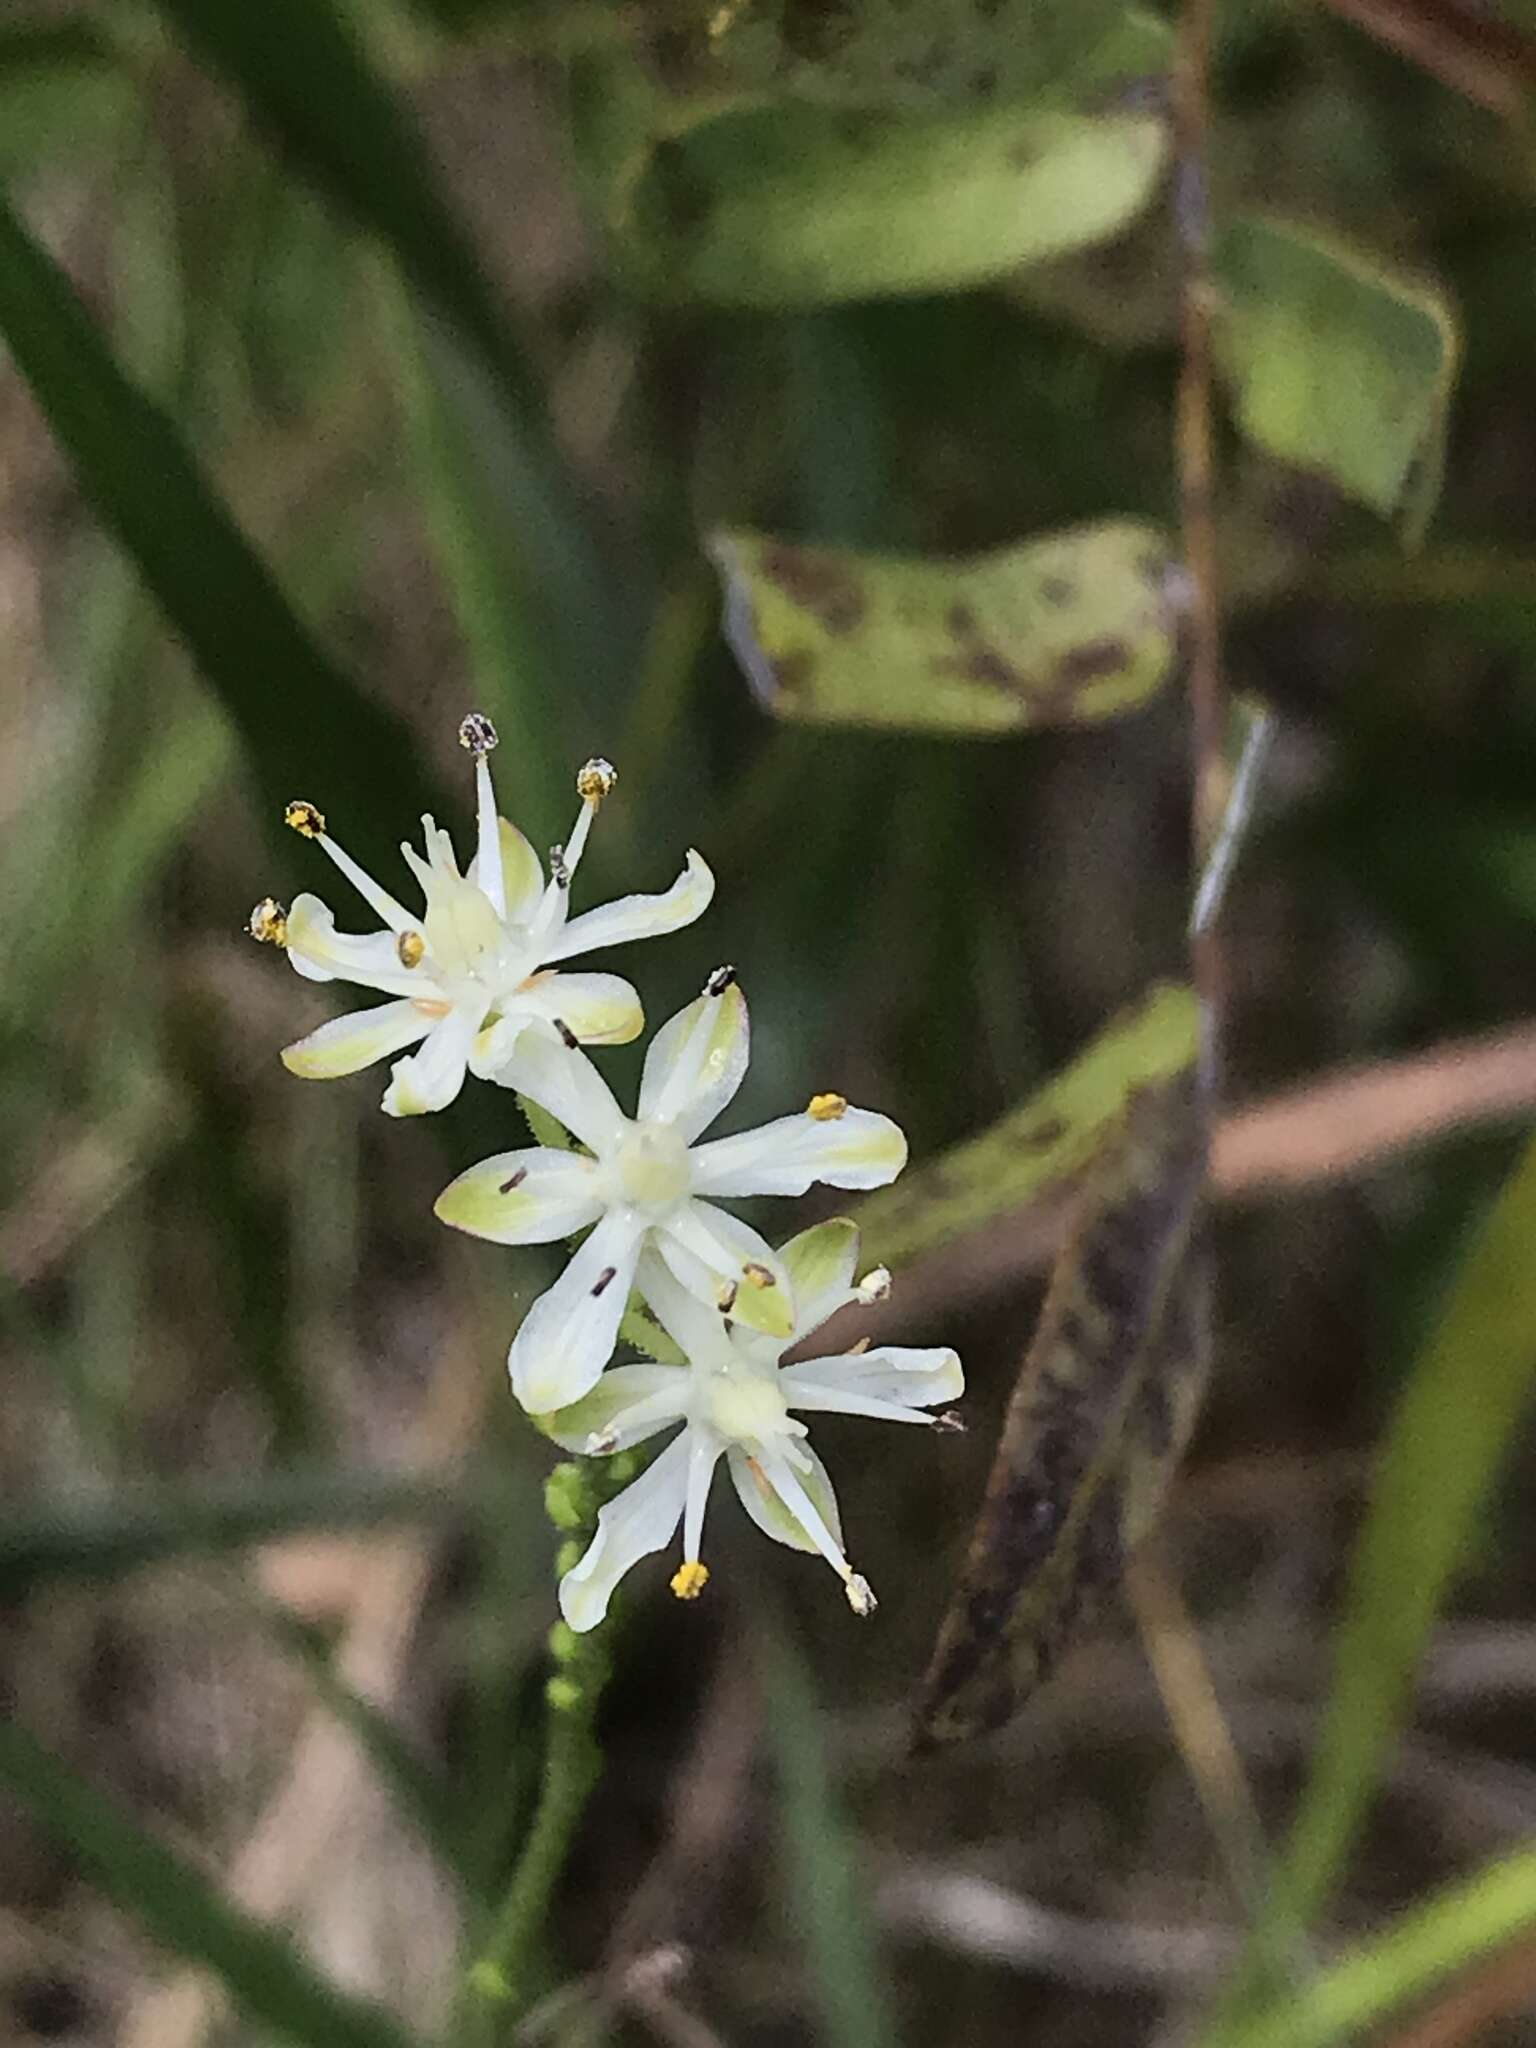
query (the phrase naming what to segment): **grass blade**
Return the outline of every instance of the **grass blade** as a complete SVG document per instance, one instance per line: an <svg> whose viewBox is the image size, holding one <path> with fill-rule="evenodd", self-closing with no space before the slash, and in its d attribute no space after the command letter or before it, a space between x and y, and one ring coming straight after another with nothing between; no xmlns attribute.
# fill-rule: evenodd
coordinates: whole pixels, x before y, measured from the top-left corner
<svg viewBox="0 0 1536 2048"><path fill-rule="evenodd" d="M1368 1515L1354 1554L1329 1706L1312 1772L1266 1914L1269 1931L1305 1923L1321 1909L1338 1879L1371 1801L1383 1759L1410 1706L1414 1674L1461 1562L1475 1536L1486 1495L1536 1386L1536 1149L1534 1142L1506 1184L1462 1264L1444 1309L1404 1388L1385 1440ZM1264 1991L1261 1930L1207 2047L1228 2048L1244 2037L1239 2018Z"/></svg>
<svg viewBox="0 0 1536 2048"><path fill-rule="evenodd" d="M1293 1999L1261 2014L1229 2035L1232 2048L1340 2048L1480 1958L1527 1933L1536 1922L1536 1852L1522 1852L1489 1867L1471 1879L1445 1889L1389 1926L1385 1932L1336 1963Z"/></svg>
<svg viewBox="0 0 1536 2048"><path fill-rule="evenodd" d="M0 1783L43 1829L67 1846L114 1901L142 1922L156 1939L182 1957L213 1970L245 2012L281 2038L313 2048L407 2048L411 2037L382 2009L340 1991L323 1979L282 1934L249 1918L226 1903L202 1874L160 1843L17 1724L0 1727Z"/></svg>

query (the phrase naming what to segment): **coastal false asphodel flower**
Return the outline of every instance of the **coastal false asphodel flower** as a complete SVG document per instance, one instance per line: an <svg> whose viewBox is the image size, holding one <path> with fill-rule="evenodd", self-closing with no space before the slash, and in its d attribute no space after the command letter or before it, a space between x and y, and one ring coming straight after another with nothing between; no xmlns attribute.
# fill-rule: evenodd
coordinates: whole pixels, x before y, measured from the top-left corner
<svg viewBox="0 0 1536 2048"><path fill-rule="evenodd" d="M635 1118L626 1117L592 1062L567 1042L523 1034L496 1076L553 1115L587 1148L586 1153L539 1147L494 1155L461 1174L437 1199L437 1217L474 1235L510 1245L552 1242L592 1227L558 1280L532 1304L513 1341L508 1358L514 1392L530 1413L556 1410L584 1396L609 1361L644 1248L653 1247L659 1266L708 1307L771 1335L788 1338L796 1313L792 1281L782 1261L757 1231L717 1205L720 1199L803 1194L815 1181L845 1189L875 1188L892 1180L906 1162L907 1143L895 1122L830 1093L813 1096L806 1110L737 1135L696 1143L737 1092L749 1059L748 1005L729 967L712 974L702 995L659 1029L646 1053Z"/></svg>
<svg viewBox="0 0 1536 2048"><path fill-rule="evenodd" d="M955 1428L955 1417L925 1413L959 1398L965 1383L954 1350L857 1345L847 1351L783 1366L780 1357L848 1303L882 1299L891 1284L883 1269L854 1284L859 1232L847 1219L834 1219L790 1239L779 1254L798 1303L793 1329L781 1338L750 1331L699 1302L649 1249L642 1257L638 1282L647 1303L682 1355L685 1364L638 1363L611 1367L583 1400L542 1423L562 1447L591 1456L619 1452L683 1425L644 1472L604 1507L586 1552L560 1581L561 1612L573 1630L589 1630L603 1619L617 1582L642 1558L667 1546L682 1523L684 1556L670 1586L679 1599L696 1598L710 1575L700 1556L705 1509L716 1466L723 1455L745 1510L765 1533L792 1547L821 1554L839 1575L854 1613L867 1616L876 1604L869 1583L847 1561L832 1482L809 1443L801 1415L826 1411Z"/></svg>
<svg viewBox="0 0 1536 2048"><path fill-rule="evenodd" d="M316 895L301 894L288 912L269 898L252 911L251 935L284 948L295 970L312 981L339 980L386 994L390 1002L335 1018L283 1050L283 1062L294 1074L319 1080L348 1075L419 1042L421 1050L396 1062L381 1107L395 1117L440 1110L457 1097L468 1071L490 1079L529 1026L586 1044L625 1044L643 1029L642 1004L629 982L611 974L554 972L555 962L683 927L701 915L714 893L713 875L694 850L671 888L659 895L632 895L570 918L569 892L595 813L618 779L607 761L589 760L575 780L582 806L569 841L551 852L548 880L528 839L497 813L487 759L498 737L489 719L473 713L460 726L460 740L476 761L478 851L461 876L449 834L423 816L424 857L406 842L400 851L424 893L424 913L413 915L329 837L321 811L304 800L288 805L286 823L318 842L386 927L363 936L339 933L331 911Z"/></svg>

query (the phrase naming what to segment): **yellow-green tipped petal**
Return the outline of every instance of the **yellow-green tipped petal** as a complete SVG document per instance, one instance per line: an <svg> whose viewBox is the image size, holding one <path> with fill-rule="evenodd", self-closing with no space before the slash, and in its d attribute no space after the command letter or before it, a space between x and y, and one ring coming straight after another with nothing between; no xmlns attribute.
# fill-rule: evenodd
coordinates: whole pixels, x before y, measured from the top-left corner
<svg viewBox="0 0 1536 2048"><path fill-rule="evenodd" d="M303 1078L328 1079L350 1075L422 1039L438 1021L410 1001L400 1000L333 1019L284 1049L280 1057L289 1071Z"/></svg>
<svg viewBox="0 0 1536 2048"><path fill-rule="evenodd" d="M601 1210L594 1163L580 1155L549 1148L529 1148L493 1156L462 1172L438 1197L433 1210L440 1221L473 1235L503 1244L527 1244L551 1242L572 1235L594 1221Z"/></svg>
<svg viewBox="0 0 1536 2048"><path fill-rule="evenodd" d="M888 1116L849 1107L835 1119L823 1119L807 1111L738 1135L702 1145L694 1150L695 1187L702 1195L732 1197L769 1194L800 1195L816 1182L847 1189L875 1188L893 1181L907 1161L907 1143L901 1130Z"/></svg>

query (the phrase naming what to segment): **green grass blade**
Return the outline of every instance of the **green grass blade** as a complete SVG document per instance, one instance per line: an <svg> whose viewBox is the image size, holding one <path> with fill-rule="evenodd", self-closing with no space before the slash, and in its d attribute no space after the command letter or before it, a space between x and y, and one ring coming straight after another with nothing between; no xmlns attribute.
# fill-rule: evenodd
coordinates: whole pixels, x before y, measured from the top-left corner
<svg viewBox="0 0 1536 2048"><path fill-rule="evenodd" d="M1463 1261L1443 1311L1403 1390L1382 1450L1368 1515L1355 1549L1337 1651L1332 1691L1316 1758L1267 1911L1269 1930L1304 1924L1322 1908L1340 1875L1372 1798L1382 1761L1410 1706L1414 1676L1429 1636L1476 1531L1488 1492L1536 1385L1536 1153L1534 1142L1506 1184ZM1207 2047L1230 2048L1243 2036L1239 2018L1265 1989L1258 1935Z"/></svg>
<svg viewBox="0 0 1536 2048"><path fill-rule="evenodd" d="M1231 2048L1340 2048L1414 2000L1418 2000L1471 1963L1528 1932L1536 1921L1536 1852L1522 1852L1489 1867L1475 1877L1445 1889L1389 1926L1387 1931L1339 1961L1292 2000L1264 2012L1229 2035Z"/></svg>
<svg viewBox="0 0 1536 2048"><path fill-rule="evenodd" d="M66 1845L109 1896L171 1951L216 1973L240 2008L279 2038L316 2048L406 2048L411 2038L384 2010L338 1990L321 1977L282 1934L252 1919L225 1902L202 1874L144 1831L137 1822L14 1723L0 1728L0 1784L44 1830Z"/></svg>
<svg viewBox="0 0 1536 2048"><path fill-rule="evenodd" d="M896 2039L867 1905L868 1891L857 1867L855 1845L835 1791L810 1677L784 1631L760 1639L768 1704L767 1726L780 1785L787 1887L806 1948L822 2022L819 2038L830 2048L887 2048Z"/></svg>
<svg viewBox="0 0 1536 2048"><path fill-rule="evenodd" d="M97 514L117 537L232 717L246 744L262 794L271 807L310 791L323 768L326 802L362 850L381 851L431 797L399 720L365 698L313 641L190 454L168 415L122 374L65 275L0 199L0 333L70 459Z"/></svg>

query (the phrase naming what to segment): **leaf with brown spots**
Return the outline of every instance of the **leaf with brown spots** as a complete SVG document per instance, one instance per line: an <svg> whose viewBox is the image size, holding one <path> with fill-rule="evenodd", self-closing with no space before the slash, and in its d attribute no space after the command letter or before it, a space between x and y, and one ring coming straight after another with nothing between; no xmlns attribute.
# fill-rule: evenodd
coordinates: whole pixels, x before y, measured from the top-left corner
<svg viewBox="0 0 1536 2048"><path fill-rule="evenodd" d="M917 1709L914 1741L923 1749L1000 1727L1046 1677L1078 1622L1119 1585L1126 1556L1153 1521L1192 1427L1203 1387L1207 1349L1207 1274L1204 1250L1192 1242L1206 1167L1206 1120L1192 1060L1176 1073L1134 1089L1100 1155L1052 1280L1010 1407L959 1587L945 1619Z"/></svg>
<svg viewBox="0 0 1536 2048"><path fill-rule="evenodd" d="M947 560L880 555L801 545L745 531L717 531L708 541L725 583L726 635L754 690L776 714L797 721L979 735L1103 720L1136 709L1159 689L1172 667L1175 628L1166 584L1167 546L1158 531L1128 520L1081 527L977 557Z"/></svg>

